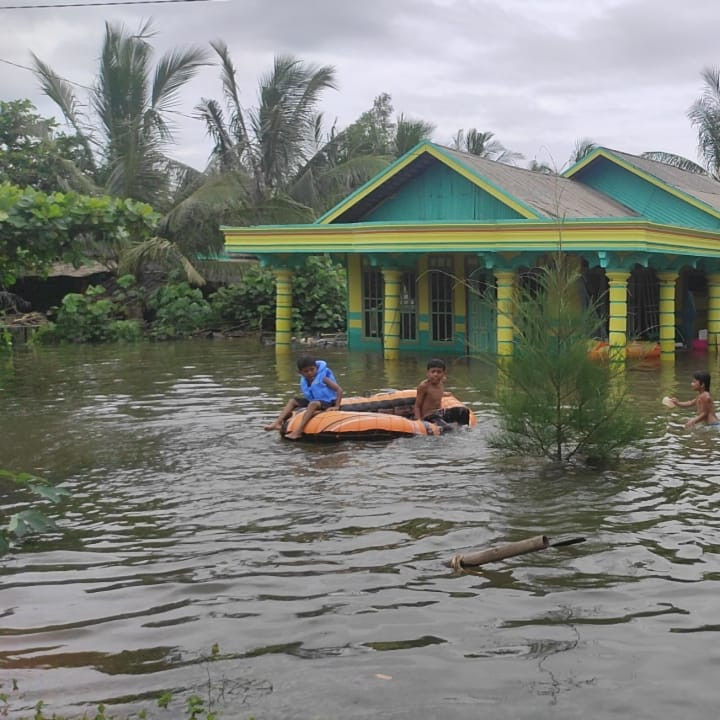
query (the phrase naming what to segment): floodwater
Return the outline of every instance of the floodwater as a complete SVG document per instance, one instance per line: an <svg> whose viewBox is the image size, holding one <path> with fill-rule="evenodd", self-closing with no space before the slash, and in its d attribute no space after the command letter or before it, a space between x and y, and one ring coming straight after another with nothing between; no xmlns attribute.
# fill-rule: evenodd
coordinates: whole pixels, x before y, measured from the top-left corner
<svg viewBox="0 0 720 720"><path fill-rule="evenodd" d="M479 362L461 359L450 364L448 387L479 414L478 428L441 437L331 444L292 443L262 429L297 387L291 360L277 364L272 350L243 339L126 346L38 349L0 360L0 468L33 472L69 488L73 495L56 511L63 533L41 537L0 561L0 682L9 696L9 717L30 716L36 700L46 701L45 711L81 715L103 701L117 717L145 710L154 718L185 718L184 701L195 693L224 718L343 720L370 719L712 718L718 715L720 664L718 597L720 574L720 434L711 429L683 430L689 410L667 410L659 401L667 393L690 398L689 376L694 369L715 369L716 357L681 355L674 367L644 366L627 373L632 393L647 422L651 435L613 470L559 469L535 460L505 458L487 446L486 436L495 426L492 374ZM424 376L423 357L386 365L381 358L329 347L318 354L330 363L348 395L413 385ZM586 536L586 543L519 556L484 568L483 574L455 574L443 565L452 555L545 533L552 538ZM158 709L155 699L168 690L174 694L168 710ZM4 495L2 510L19 509L19 497Z"/></svg>

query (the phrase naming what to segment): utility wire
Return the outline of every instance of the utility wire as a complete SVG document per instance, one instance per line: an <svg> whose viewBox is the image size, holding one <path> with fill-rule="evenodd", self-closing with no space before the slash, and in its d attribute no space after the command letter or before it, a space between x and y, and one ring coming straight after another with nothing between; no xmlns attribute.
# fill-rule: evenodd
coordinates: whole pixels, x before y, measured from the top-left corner
<svg viewBox="0 0 720 720"><path fill-rule="evenodd" d="M23 65L19 63L0 58L0 63L4 63L30 72L35 72L33 68ZM91 87L66 78L58 75L58 78L70 84L89 91L94 92L95 89ZM177 110L167 109L163 112L170 114L179 115L188 119L196 120L197 118ZM170 0L162 0L166 2Z"/></svg>
<svg viewBox="0 0 720 720"><path fill-rule="evenodd" d="M226 0L118 0L111 2L99 1L49 4L21 5L0 6L0 10L39 9L72 8L98 6L137 5L176 3L220 2L228 1Z"/></svg>

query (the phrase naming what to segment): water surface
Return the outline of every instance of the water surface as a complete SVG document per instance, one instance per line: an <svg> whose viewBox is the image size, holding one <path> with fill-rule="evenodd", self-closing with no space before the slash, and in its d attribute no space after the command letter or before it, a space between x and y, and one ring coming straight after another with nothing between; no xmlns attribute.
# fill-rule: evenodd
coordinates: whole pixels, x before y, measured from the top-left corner
<svg viewBox="0 0 720 720"><path fill-rule="evenodd" d="M479 414L477 429L441 437L331 444L292 443L262 429L297 388L292 361L277 363L272 350L247 340L129 346L39 349L0 362L0 467L35 472L72 490L60 519L64 533L38 539L0 562L0 682L18 679L10 716L28 715L39 698L53 711L79 714L102 701L117 715L147 709L153 717L183 717L181 701L194 691L213 702L223 717L346 719L387 718L709 718L717 715L718 629L720 435L706 429L684 431L687 411L665 409L658 400L667 393L690 397L689 376L694 369L715 369L715 357L682 355L673 369L645 366L627 373L632 393L649 426L650 437L611 471L559 470L536 460L505 458L487 446L485 435L495 427L492 373L477 361L461 359L450 364L448 387ZM414 385L425 375L422 357L386 365L381 358L330 347L322 351L348 395ZM485 568L482 574L455 575L442 564L454 554L540 534L588 537L581 545L517 557ZM168 712L155 708L154 697L172 689L176 699ZM5 510L17 507L14 495L3 499ZM217 642L218 657L207 660Z"/></svg>

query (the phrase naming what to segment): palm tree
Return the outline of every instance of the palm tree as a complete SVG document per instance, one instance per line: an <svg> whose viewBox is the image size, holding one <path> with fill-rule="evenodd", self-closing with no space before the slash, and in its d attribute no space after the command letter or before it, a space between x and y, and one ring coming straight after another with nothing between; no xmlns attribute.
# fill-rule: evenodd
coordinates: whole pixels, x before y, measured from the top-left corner
<svg viewBox="0 0 720 720"><path fill-rule="evenodd" d="M162 56L153 69L152 62L153 50L149 40L155 35L148 20L133 34L123 26L106 23L105 34L97 76L85 106L79 101L71 84L33 54L34 71L45 94L57 104L68 122L74 129L87 157L87 162L97 184L108 194L149 202L160 210L168 208L171 202L172 178L184 175L189 169L167 158L165 151L173 139L170 116L177 104L180 90L207 61L207 51L197 48L171 51Z"/></svg>
<svg viewBox="0 0 720 720"><path fill-rule="evenodd" d="M494 139L494 133L489 131L482 132L472 128L466 132L461 128L453 137L453 149L506 164L512 164L523 158L522 154L508 150L498 141Z"/></svg>
<svg viewBox="0 0 720 720"><path fill-rule="evenodd" d="M716 179L720 179L720 68L707 67L701 73L705 84L702 96L693 103L688 112L688 117L698 133L698 155L708 172Z"/></svg>

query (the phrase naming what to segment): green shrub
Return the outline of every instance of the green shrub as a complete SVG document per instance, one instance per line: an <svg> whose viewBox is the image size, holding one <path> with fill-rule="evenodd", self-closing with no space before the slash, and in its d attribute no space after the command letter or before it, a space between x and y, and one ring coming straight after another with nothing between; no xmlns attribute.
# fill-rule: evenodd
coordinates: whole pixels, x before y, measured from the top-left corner
<svg viewBox="0 0 720 720"><path fill-rule="evenodd" d="M190 335L194 332L211 326L213 313L210 304L205 299L199 289L191 288L188 283L183 282L161 286L150 295L147 306L153 318L150 324L149 332L151 336L157 339L165 339L181 337Z"/></svg>
<svg viewBox="0 0 720 720"><path fill-rule="evenodd" d="M218 325L260 330L273 330L275 326L275 280L272 272L257 265L251 265L244 274L241 283L219 288L209 299L215 321Z"/></svg>

